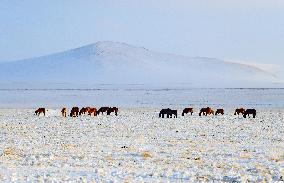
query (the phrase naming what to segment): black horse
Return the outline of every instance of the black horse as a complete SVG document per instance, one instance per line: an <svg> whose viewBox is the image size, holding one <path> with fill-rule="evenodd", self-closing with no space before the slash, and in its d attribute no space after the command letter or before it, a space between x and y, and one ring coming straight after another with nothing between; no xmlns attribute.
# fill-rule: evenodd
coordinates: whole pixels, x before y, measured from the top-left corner
<svg viewBox="0 0 284 183"><path fill-rule="evenodd" d="M162 109L159 114L159 118L160 117L164 118L165 116L166 114L167 116L167 118L173 118L171 117L177 118L177 110L172 110L168 108L166 109Z"/></svg>
<svg viewBox="0 0 284 183"><path fill-rule="evenodd" d="M256 116L256 110L254 109L248 109L244 112L243 116L245 119L247 115L248 117L251 113L252 114L254 119Z"/></svg>
<svg viewBox="0 0 284 183"><path fill-rule="evenodd" d="M116 107L111 107L107 109L107 115L110 115L113 111L117 117L118 108Z"/></svg>
<svg viewBox="0 0 284 183"><path fill-rule="evenodd" d="M101 107L97 112L98 115L100 115L100 112L103 116L104 112L107 112L108 111L110 107Z"/></svg>

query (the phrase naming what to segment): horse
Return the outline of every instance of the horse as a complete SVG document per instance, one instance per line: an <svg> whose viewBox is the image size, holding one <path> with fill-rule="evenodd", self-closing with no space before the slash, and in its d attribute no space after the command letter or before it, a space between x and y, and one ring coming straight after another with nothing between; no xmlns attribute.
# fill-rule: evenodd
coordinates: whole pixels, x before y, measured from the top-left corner
<svg viewBox="0 0 284 183"><path fill-rule="evenodd" d="M243 115L246 110L243 108L238 108L240 109L236 109L234 115L237 115L242 114Z"/></svg>
<svg viewBox="0 0 284 183"><path fill-rule="evenodd" d="M113 111L117 117L118 108L116 107L110 107L109 109L108 107L107 114L108 115L110 115Z"/></svg>
<svg viewBox="0 0 284 183"><path fill-rule="evenodd" d="M182 113L182 115L183 117L185 113L186 114L191 113L192 116L193 112L193 108L185 108Z"/></svg>
<svg viewBox="0 0 284 183"><path fill-rule="evenodd" d="M101 113L103 114L104 112L108 112L106 111L110 108L108 107L102 107L97 111L98 115Z"/></svg>
<svg viewBox="0 0 284 183"><path fill-rule="evenodd" d="M171 118L173 114L174 119L175 118L177 118L177 110L171 110Z"/></svg>
<svg viewBox="0 0 284 183"><path fill-rule="evenodd" d="M97 116L97 109L95 108L90 108L88 111L88 115L92 116L92 114L95 116Z"/></svg>
<svg viewBox="0 0 284 183"><path fill-rule="evenodd" d="M44 108L39 108L35 111L35 115L38 115L39 116L42 112L45 117L45 115L46 109Z"/></svg>
<svg viewBox="0 0 284 183"><path fill-rule="evenodd" d="M74 107L71 109L70 116L71 117L78 117L79 113L79 107Z"/></svg>
<svg viewBox="0 0 284 183"><path fill-rule="evenodd" d="M245 119L247 115L248 117L251 113L252 114L254 119L256 116L256 110L254 109L248 109L244 112L243 116Z"/></svg>
<svg viewBox="0 0 284 183"><path fill-rule="evenodd" d="M80 110L79 115L81 115L87 113L88 113L91 108L89 107L84 107Z"/></svg>
<svg viewBox="0 0 284 183"><path fill-rule="evenodd" d="M224 115L224 109L217 109L215 115L221 114Z"/></svg>
<svg viewBox="0 0 284 183"><path fill-rule="evenodd" d="M67 108L62 108L61 113L63 117L66 117L67 115Z"/></svg>
<svg viewBox="0 0 284 183"><path fill-rule="evenodd" d="M176 119L177 117L177 110L172 110L168 108L166 109L162 109L159 114L159 118L160 117L164 118L164 115L167 115L167 118L172 118L173 114Z"/></svg>
<svg viewBox="0 0 284 183"><path fill-rule="evenodd" d="M205 108L202 108L200 111L199 116L201 116L201 114L206 116L211 114L214 115L214 110L209 107Z"/></svg>

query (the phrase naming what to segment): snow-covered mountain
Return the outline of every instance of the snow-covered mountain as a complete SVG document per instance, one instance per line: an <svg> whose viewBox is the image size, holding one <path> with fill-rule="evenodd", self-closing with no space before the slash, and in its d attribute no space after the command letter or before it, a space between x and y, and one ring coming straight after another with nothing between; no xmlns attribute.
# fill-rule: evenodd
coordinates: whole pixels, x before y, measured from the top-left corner
<svg viewBox="0 0 284 183"><path fill-rule="evenodd" d="M0 83L20 82L35 83L47 83L92 84L147 84L160 85L184 84L195 87L272 87L278 80L276 76L264 70L254 66L237 63L227 62L219 59L198 57L187 57L155 52L144 48L136 47L124 43L108 42L97 42L97 43L55 54L12 62L0 63Z"/></svg>

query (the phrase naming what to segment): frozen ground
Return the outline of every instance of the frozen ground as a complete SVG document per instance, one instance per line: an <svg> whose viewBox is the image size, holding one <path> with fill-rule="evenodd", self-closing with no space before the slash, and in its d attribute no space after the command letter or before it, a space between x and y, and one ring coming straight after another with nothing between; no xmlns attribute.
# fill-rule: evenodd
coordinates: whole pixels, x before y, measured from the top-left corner
<svg viewBox="0 0 284 183"><path fill-rule="evenodd" d="M93 117L83 116L79 118L63 118L59 116L59 110L49 109L47 117L37 117L33 115L33 109L0 109L0 180L8 182L34 181L92 181L99 182L103 181L112 182L169 182L190 182L203 181L232 182L251 181L284 182L284 109L260 109L256 119L245 119L233 115L231 110L224 116L205 117L193 116L180 117L177 119L157 119L158 108L122 108L117 116L103 116Z"/></svg>
<svg viewBox="0 0 284 183"><path fill-rule="evenodd" d="M271 182L283 181L284 167L284 89L195 89L175 86L171 88L165 87L146 87L142 85L102 85L87 89L66 88L61 86L42 89L30 87L26 89L9 88L1 85L0 94L0 181L10 182L55 180L68 181L96 181L135 182L139 181L154 182L165 182L169 181L178 182L212 181L235 182L249 180L256 182L263 180ZM63 118L59 116L59 109L64 106L80 106L116 106L120 108L119 117L107 116L71 118ZM226 116L203 117L195 116L180 117L182 108L190 106L198 109L205 106L225 108ZM255 108L259 111L256 119L245 119L232 115L234 107L243 106L247 108ZM159 109L165 107L175 108L179 110L179 119L161 119L157 117ZM37 117L33 115L34 108L43 106L49 108L46 117Z"/></svg>

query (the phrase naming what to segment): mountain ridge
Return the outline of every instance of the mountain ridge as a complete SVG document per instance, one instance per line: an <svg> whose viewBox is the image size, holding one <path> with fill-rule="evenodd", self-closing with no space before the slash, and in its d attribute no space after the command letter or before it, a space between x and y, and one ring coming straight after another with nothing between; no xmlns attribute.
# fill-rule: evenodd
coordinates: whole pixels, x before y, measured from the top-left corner
<svg viewBox="0 0 284 183"><path fill-rule="evenodd" d="M4 63L0 63L0 81L21 82L28 82L32 81L37 82L69 82L94 83L144 83L192 83L193 86L213 86L210 80L215 78L217 86L249 86L253 84L260 85L271 84L278 81L276 77L262 69L249 65L238 63L224 61L220 59L203 57L189 57L167 53L154 52L143 47L138 47L125 43L105 41L95 43L69 50L48 55ZM94 78L90 81L85 79L87 78Z"/></svg>

